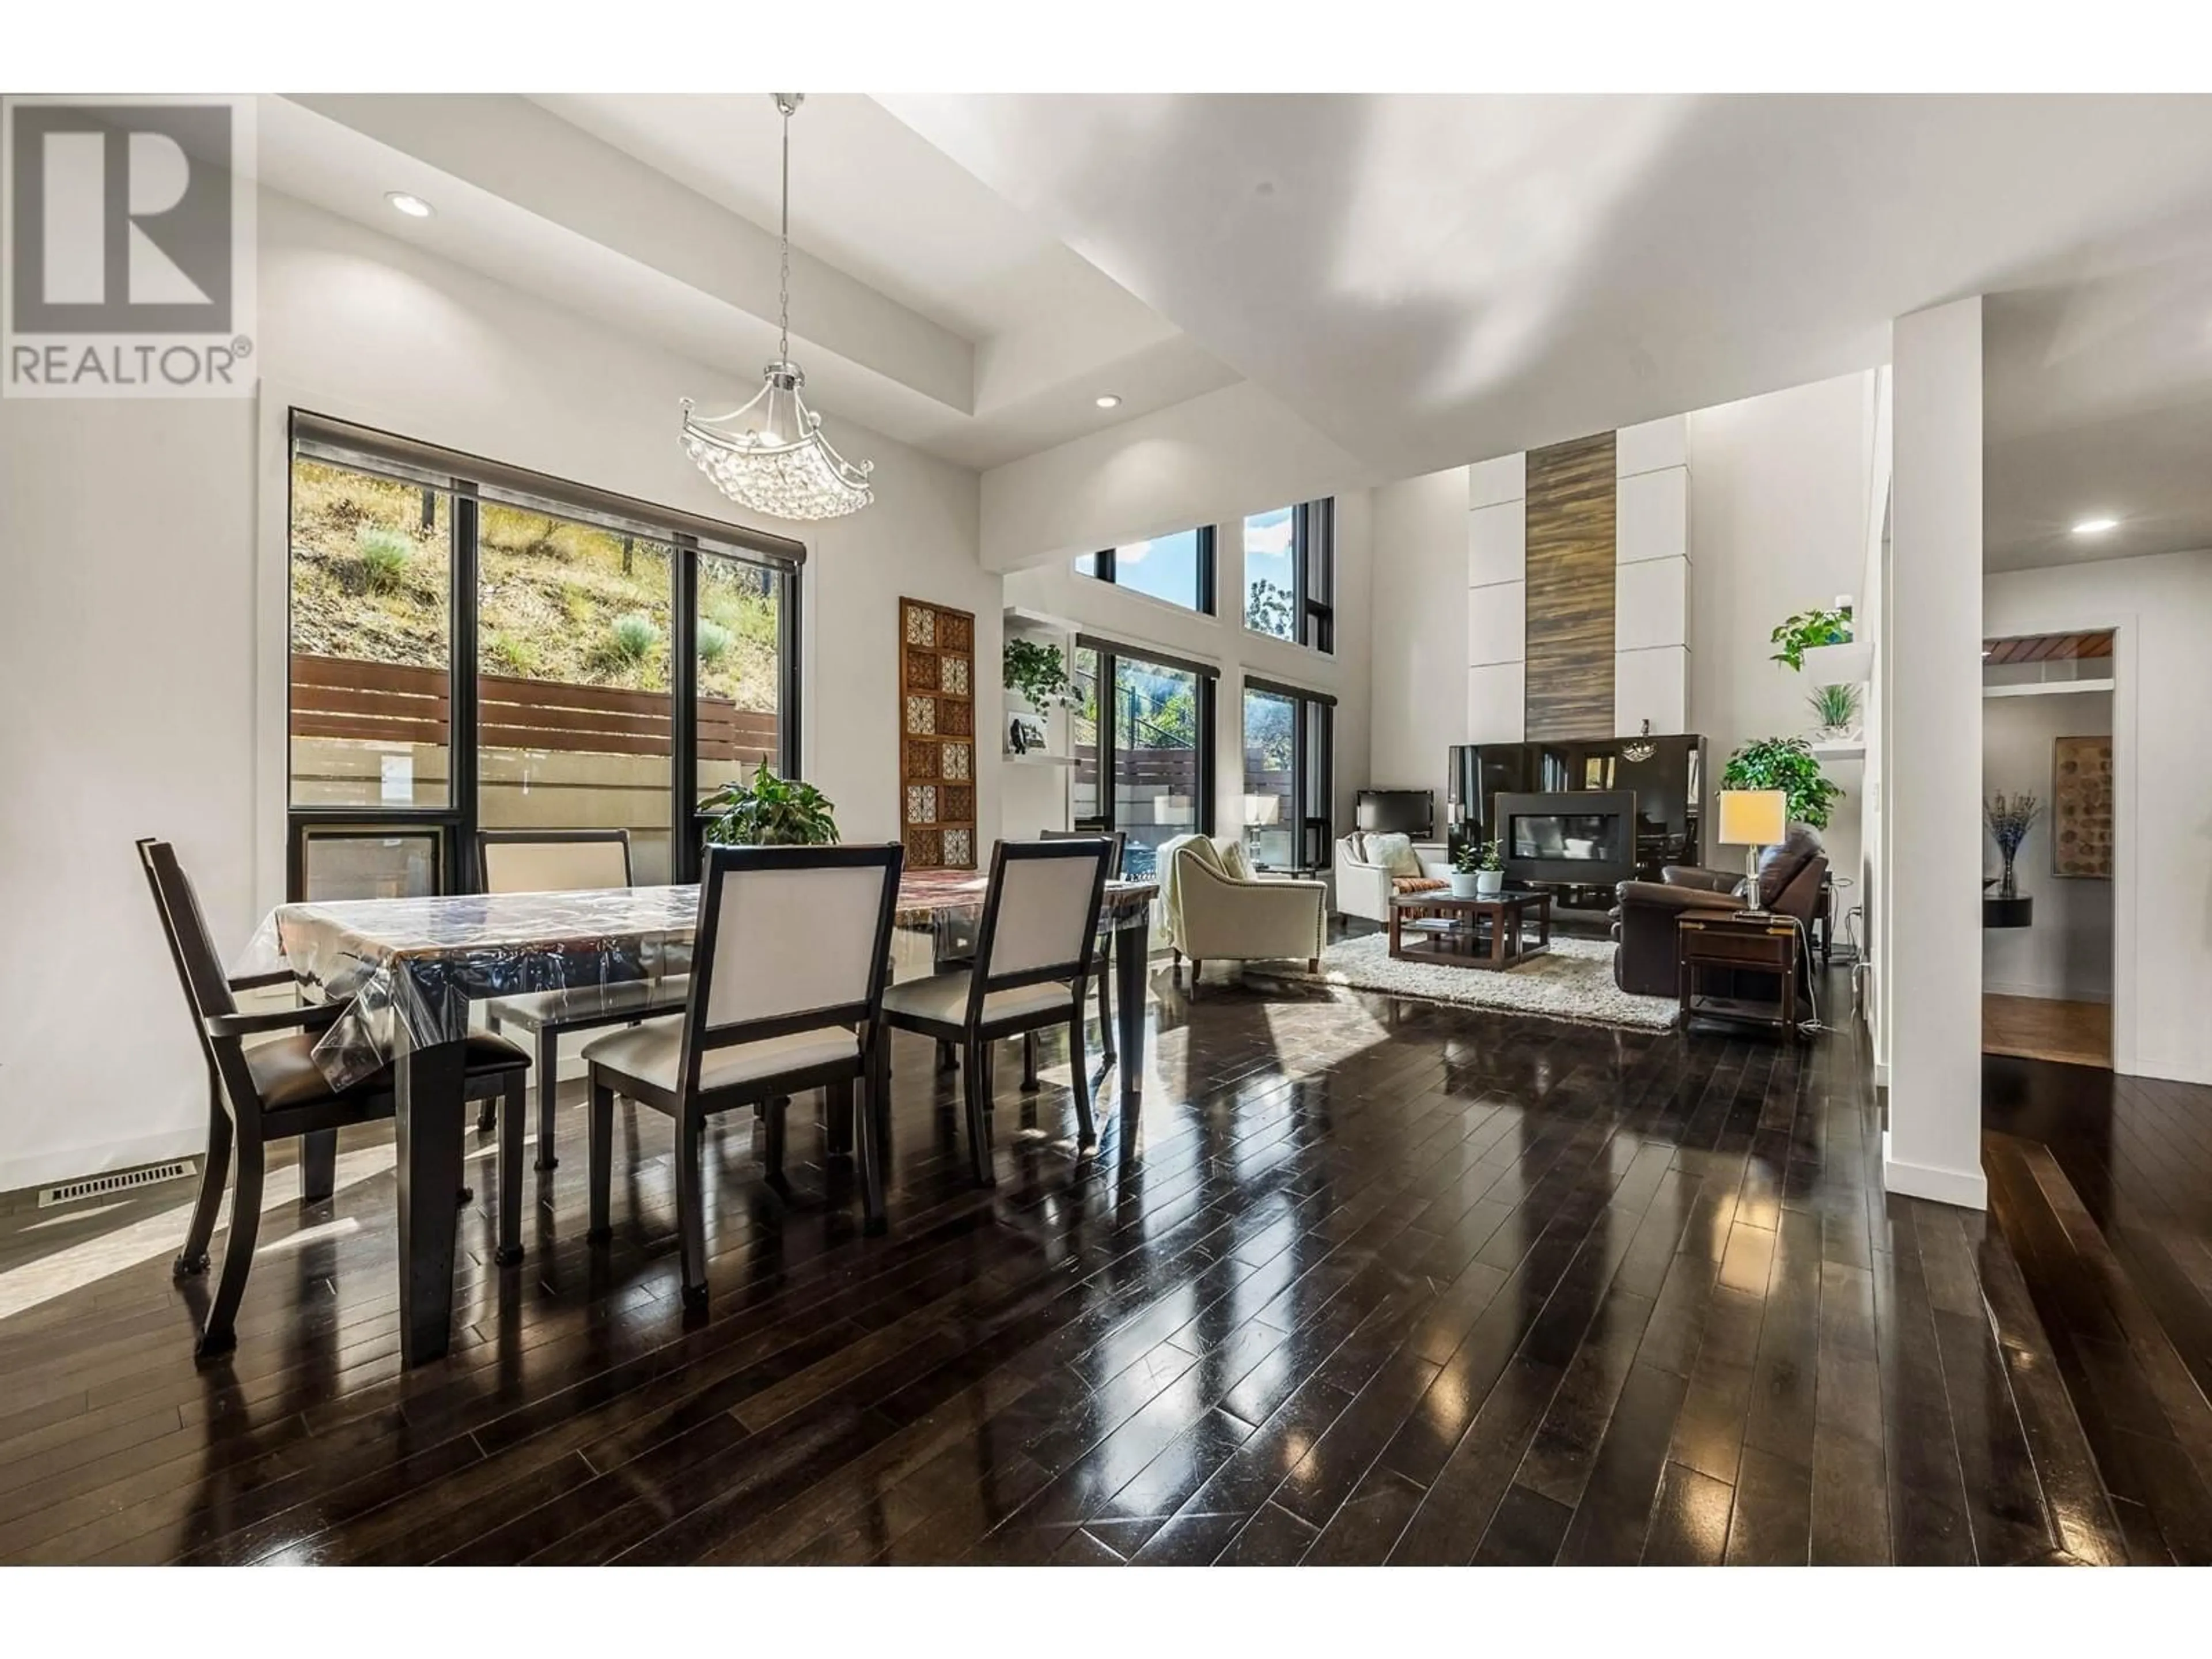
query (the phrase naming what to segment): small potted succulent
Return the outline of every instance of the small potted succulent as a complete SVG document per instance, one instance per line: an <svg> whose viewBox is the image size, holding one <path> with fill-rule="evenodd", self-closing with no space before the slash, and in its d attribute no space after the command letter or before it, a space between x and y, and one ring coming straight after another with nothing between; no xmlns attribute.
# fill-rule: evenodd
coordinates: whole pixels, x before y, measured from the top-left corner
<svg viewBox="0 0 2212 1659"><path fill-rule="evenodd" d="M1454 896L1467 897L1494 896L1501 890L1504 878L1504 863L1500 842L1494 840L1485 842L1470 842L1462 846L1455 856L1449 878Z"/></svg>

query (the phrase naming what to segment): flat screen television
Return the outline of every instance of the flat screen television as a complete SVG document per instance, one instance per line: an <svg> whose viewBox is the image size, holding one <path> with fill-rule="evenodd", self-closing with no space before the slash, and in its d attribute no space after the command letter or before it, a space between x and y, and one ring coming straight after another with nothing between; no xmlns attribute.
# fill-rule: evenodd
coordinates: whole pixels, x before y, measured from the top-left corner
<svg viewBox="0 0 2212 1659"><path fill-rule="evenodd" d="M1357 793L1355 826L1362 831L1406 834L1419 841L1432 838L1434 831L1434 792L1424 790L1361 790Z"/></svg>

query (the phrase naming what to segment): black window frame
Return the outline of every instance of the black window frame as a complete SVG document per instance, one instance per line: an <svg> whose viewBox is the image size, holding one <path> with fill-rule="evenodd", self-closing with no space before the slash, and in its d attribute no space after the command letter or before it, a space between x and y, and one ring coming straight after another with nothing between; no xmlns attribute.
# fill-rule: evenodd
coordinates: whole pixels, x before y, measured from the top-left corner
<svg viewBox="0 0 2212 1659"><path fill-rule="evenodd" d="M1079 632L1074 638L1074 650L1091 650L1098 656L1096 753L1098 758L1097 812L1071 820L1072 830L1099 834L1114 834L1123 828L1116 823L1114 759L1118 751L1118 701L1114 693L1120 662L1125 659L1195 676L1197 692L1197 832L1212 836L1216 824L1217 749L1219 667L1200 661Z"/></svg>
<svg viewBox="0 0 2212 1659"><path fill-rule="evenodd" d="M1291 507L1292 529L1291 561L1293 636L1288 637L1255 626L1250 620L1250 578L1247 571L1239 617L1247 631L1258 636L1307 647L1325 654L1334 655L1335 565L1334 559L1334 498L1329 497L1295 504Z"/></svg>
<svg viewBox="0 0 2212 1659"><path fill-rule="evenodd" d="M1130 590L1139 597L1179 610L1188 610L1192 615L1218 616L1216 526L1206 525L1188 527L1195 541L1197 605L1187 608L1176 601L1136 589ZM1115 550L1109 546L1092 554L1092 568L1077 572L1110 585L1123 586L1118 580ZM1184 530L1165 533L1180 536Z"/></svg>
<svg viewBox="0 0 2212 1659"><path fill-rule="evenodd" d="M292 799L290 673L286 673L287 899L297 902L305 892L307 842L312 832L438 833L442 894L473 893L478 886L475 847L479 821L478 640L481 597L477 532L481 502L515 503L599 528L647 538L671 550L671 879L680 885L699 879L705 815L699 812L696 614L699 561L729 557L767 568L777 578L779 652L777 770L799 776L803 574L807 552L803 544L293 408L289 412L286 464L286 653L289 665L292 633L290 562L295 462L302 459L448 495L451 501L447 804L441 806L297 805Z"/></svg>
<svg viewBox="0 0 2212 1659"><path fill-rule="evenodd" d="M1292 701L1292 746L1291 792L1297 836L1297 861L1287 868L1293 872L1309 872L1326 869L1333 860L1334 713L1338 700L1333 695L1247 673L1240 689L1239 763L1249 751L1243 738L1243 694L1255 691ZM1261 866L1273 871L1285 866Z"/></svg>

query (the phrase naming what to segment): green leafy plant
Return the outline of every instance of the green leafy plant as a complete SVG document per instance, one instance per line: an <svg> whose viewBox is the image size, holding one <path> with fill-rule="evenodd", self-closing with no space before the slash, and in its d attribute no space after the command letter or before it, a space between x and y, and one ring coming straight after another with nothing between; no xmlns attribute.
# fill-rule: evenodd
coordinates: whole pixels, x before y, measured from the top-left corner
<svg viewBox="0 0 2212 1659"><path fill-rule="evenodd" d="M617 617L610 627L606 641L606 653L615 660L632 664L643 662L660 637L659 630L651 617L642 612L632 611Z"/></svg>
<svg viewBox="0 0 2212 1659"><path fill-rule="evenodd" d="M1823 728L1837 731L1849 730L1857 720L1861 705L1861 692L1857 686L1845 684L1817 686L1808 696L1807 701Z"/></svg>
<svg viewBox="0 0 2212 1659"><path fill-rule="evenodd" d="M1471 841L1463 844L1454 856L1453 867L1457 873L1465 874L1486 872L1503 872L1504 866L1501 841L1492 840L1480 842Z"/></svg>
<svg viewBox="0 0 2212 1659"><path fill-rule="evenodd" d="M1803 653L1809 648L1852 642L1852 611L1846 606L1805 611L1788 618L1771 630L1770 641L1779 647L1771 659L1799 672L1803 668Z"/></svg>
<svg viewBox="0 0 2212 1659"><path fill-rule="evenodd" d="M416 550L416 542L405 532L382 526L365 523L357 526L355 535L356 553L365 589L373 593L391 593L404 586L405 574Z"/></svg>
<svg viewBox="0 0 2212 1659"><path fill-rule="evenodd" d="M781 778L763 763L750 782L728 783L701 803L701 811L715 815L704 836L711 845L828 845L839 841L833 805L815 787L801 781Z"/></svg>
<svg viewBox="0 0 2212 1659"><path fill-rule="evenodd" d="M696 623L696 650L700 661L711 666L721 661L730 650L733 638L732 631L709 618L701 617Z"/></svg>
<svg viewBox="0 0 2212 1659"><path fill-rule="evenodd" d="M1069 680L1064 653L1058 646L1042 643L1012 635L1004 641L1003 669L1006 685L1023 696L1038 714L1043 714L1051 705L1066 701Z"/></svg>
<svg viewBox="0 0 2212 1659"><path fill-rule="evenodd" d="M1740 747L1729 757L1722 778L1722 788L1732 790L1780 790L1786 793L1788 818L1820 830L1829 826L1834 803L1844 792L1826 777L1806 738L1778 737L1754 740Z"/></svg>

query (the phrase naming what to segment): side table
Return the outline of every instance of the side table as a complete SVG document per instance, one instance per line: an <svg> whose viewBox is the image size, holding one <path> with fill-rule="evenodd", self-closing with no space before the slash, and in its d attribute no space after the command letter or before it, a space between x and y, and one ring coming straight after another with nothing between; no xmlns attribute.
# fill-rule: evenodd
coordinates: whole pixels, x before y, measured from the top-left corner
<svg viewBox="0 0 2212 1659"><path fill-rule="evenodd" d="M1715 1018L1778 1029L1787 1035L1796 1035L1801 936L1796 922L1783 915L1710 912L1684 915L1678 919L1678 976L1680 1012L1685 1023L1693 1017ZM1780 989L1778 1003L1705 994L1700 989L1700 975L1716 970L1747 971L1778 976Z"/></svg>

